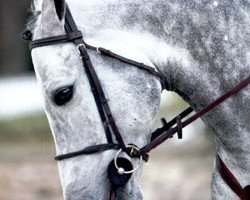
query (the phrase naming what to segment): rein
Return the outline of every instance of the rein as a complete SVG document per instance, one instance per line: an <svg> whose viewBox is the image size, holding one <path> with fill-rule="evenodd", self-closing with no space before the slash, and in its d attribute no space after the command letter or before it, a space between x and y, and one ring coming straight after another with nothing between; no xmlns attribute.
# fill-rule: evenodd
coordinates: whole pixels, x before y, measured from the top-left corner
<svg viewBox="0 0 250 200"><path fill-rule="evenodd" d="M142 156L143 155L144 155L152 150L165 141L170 138L175 134L183 128L190 124L210 111L222 103L230 97L236 94L246 87L250 84L250 75L248 78L244 80L238 85L227 93L222 96L205 108L192 116L184 121L185 122L180 122L180 118L181 119L191 113L191 109L189 108L185 110L185 111L175 118L172 121L177 123L177 127L166 130L169 127L168 124L165 125L157 131L157 135L159 135L159 136L152 140L149 144L145 146L140 150ZM152 133L153 137L155 133Z"/></svg>
<svg viewBox="0 0 250 200"><path fill-rule="evenodd" d="M129 180L132 174L139 166L142 159L147 162L149 158L149 152L176 134L180 140L182 137L182 129L191 123L219 105L230 97L236 94L250 84L250 76L234 88L202 110L182 122L182 119L194 111L190 106L176 117L167 123L164 117L162 120L163 126L155 130L151 135L151 139L150 143L140 149L134 144L126 145L116 124L97 74L93 66L87 51L89 49L100 53L100 55L112 58L137 67L157 77L161 81L162 90L166 89L169 85L161 71L157 68L155 69L142 63L137 62L114 53L109 50L99 47L95 47L88 44L83 40L82 33L78 29L68 7L66 7L65 26L66 35L57 36L31 41L30 46L31 50L38 47L69 42L73 42L79 51L91 88L107 139L107 143L90 146L78 151L68 153L56 156L55 160L59 161L78 156L91 154L101 152L108 150L118 150L114 160L109 165L108 170L108 174L111 184L111 188L110 199L114 200L115 196L116 190L124 186ZM236 178L229 174L232 174L223 162L218 155L217 163L217 167L223 179L232 190L243 200L248 200L244 196L246 192L241 186L234 187L228 182L238 182ZM125 152L129 157L139 159L139 164L135 169L129 160L119 156L120 152ZM113 143L112 134L115 136L117 143ZM240 190L234 188L241 188Z"/></svg>

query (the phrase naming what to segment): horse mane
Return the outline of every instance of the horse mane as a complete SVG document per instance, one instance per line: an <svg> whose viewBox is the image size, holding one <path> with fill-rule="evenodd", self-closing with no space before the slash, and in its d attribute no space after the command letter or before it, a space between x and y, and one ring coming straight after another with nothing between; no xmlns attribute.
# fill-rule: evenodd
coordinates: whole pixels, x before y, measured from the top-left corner
<svg viewBox="0 0 250 200"><path fill-rule="evenodd" d="M34 33L34 31L37 26L38 19L41 13L41 2L43 1L36 0L32 0L31 3L30 8L28 10L29 15L26 21L26 23L24 27L24 31L30 30L29 31L32 33Z"/></svg>

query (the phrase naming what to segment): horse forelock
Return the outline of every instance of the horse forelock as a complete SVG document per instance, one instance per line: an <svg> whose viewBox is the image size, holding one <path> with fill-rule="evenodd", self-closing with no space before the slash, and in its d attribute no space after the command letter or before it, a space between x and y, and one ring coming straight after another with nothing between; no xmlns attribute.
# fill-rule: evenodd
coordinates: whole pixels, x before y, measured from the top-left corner
<svg viewBox="0 0 250 200"><path fill-rule="evenodd" d="M26 19L26 23L24 29L24 30L28 30L32 32L33 34L38 24L38 19L41 13L41 7L42 1L40 0L32 0L31 3L30 7L28 11L29 15L30 14L27 20Z"/></svg>

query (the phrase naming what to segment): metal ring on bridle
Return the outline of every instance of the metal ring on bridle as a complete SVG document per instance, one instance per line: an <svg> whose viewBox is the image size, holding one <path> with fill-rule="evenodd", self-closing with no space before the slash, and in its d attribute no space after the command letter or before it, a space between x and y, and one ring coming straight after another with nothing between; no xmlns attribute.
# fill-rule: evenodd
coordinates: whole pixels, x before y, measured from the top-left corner
<svg viewBox="0 0 250 200"><path fill-rule="evenodd" d="M85 48L86 48L85 44L82 43L78 45L77 46L78 51L80 47L83 46Z"/></svg>
<svg viewBox="0 0 250 200"><path fill-rule="evenodd" d="M139 168L142 161L142 156L139 157L139 162L137 166L133 169L129 171L125 171L123 168L118 166L117 163L117 159L119 155L122 151L122 149L119 149L117 153L116 154L114 161L115 166L118 171L118 174L122 175L123 174L130 174L134 172ZM128 145L127 147L131 147L137 150L138 151L140 151L140 149L132 145Z"/></svg>
<svg viewBox="0 0 250 200"><path fill-rule="evenodd" d="M101 54L101 51L98 49L101 47L96 47L96 51Z"/></svg>

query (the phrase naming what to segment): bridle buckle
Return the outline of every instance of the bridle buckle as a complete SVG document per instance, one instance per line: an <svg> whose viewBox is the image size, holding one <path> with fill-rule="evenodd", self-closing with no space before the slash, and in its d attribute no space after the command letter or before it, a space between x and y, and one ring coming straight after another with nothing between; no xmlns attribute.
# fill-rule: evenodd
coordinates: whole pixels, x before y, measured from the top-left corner
<svg viewBox="0 0 250 200"><path fill-rule="evenodd" d="M141 158L146 162L148 162L149 158L149 155L147 154L142 155L140 150L137 146L133 144L129 144L125 149L124 151L128 154L127 155L131 157L132 158Z"/></svg>
<svg viewBox="0 0 250 200"><path fill-rule="evenodd" d="M82 47L86 49L86 45L82 43L81 43L77 45L77 48L80 52L80 47Z"/></svg>
<svg viewBox="0 0 250 200"><path fill-rule="evenodd" d="M139 148L134 145L131 144L126 147L126 152L130 157L135 158L139 158L141 156Z"/></svg>

